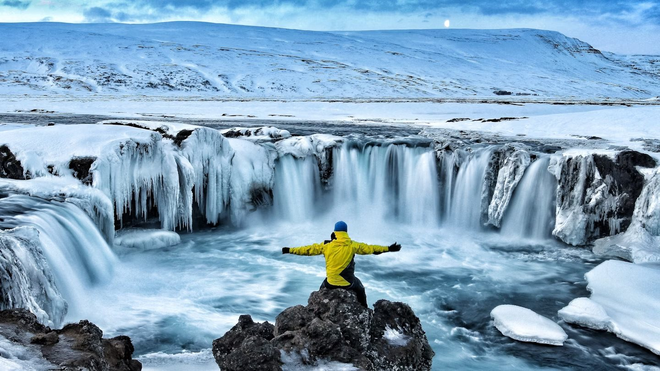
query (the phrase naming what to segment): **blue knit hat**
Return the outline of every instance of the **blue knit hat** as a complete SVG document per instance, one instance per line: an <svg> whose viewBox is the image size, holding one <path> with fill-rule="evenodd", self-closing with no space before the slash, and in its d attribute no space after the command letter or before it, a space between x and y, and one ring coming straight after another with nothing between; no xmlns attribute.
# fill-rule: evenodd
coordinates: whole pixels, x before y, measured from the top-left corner
<svg viewBox="0 0 660 371"><path fill-rule="evenodd" d="M335 224L334 231L338 231L347 232L347 225L346 223L342 221L339 221Z"/></svg>

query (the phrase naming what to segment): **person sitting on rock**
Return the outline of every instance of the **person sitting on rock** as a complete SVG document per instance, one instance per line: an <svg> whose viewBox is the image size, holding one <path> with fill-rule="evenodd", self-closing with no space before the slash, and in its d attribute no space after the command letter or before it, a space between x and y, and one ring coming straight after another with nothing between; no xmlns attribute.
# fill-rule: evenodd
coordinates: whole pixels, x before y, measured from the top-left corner
<svg viewBox="0 0 660 371"><path fill-rule="evenodd" d="M335 224L334 231L331 236L331 240L327 240L323 243L319 243L306 246L292 248L282 247L282 254L293 254L310 256L323 254L326 262L326 277L320 288L335 289L339 288L354 291L360 304L368 308L365 289L360 280L354 275L355 265L354 258L356 254L364 255L373 254L380 254L384 252L393 252L401 250L401 245L396 243L389 246L370 245L353 241L349 238L347 231L347 223L340 221Z"/></svg>

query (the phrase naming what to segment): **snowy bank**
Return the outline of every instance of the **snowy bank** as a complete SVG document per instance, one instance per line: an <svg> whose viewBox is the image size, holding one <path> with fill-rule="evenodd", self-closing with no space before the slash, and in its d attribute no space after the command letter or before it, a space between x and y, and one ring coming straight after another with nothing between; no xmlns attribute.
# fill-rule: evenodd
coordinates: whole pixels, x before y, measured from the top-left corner
<svg viewBox="0 0 660 371"><path fill-rule="evenodd" d="M606 330L627 341L632 342L648 349L654 353L660 355L660 301L660 266L656 264L635 264L611 260L601 264L585 275L588 282L587 288L592 294L590 298L579 298L574 300L566 307L560 310L559 314L566 322L600 330Z"/></svg>
<svg viewBox="0 0 660 371"><path fill-rule="evenodd" d="M568 337L564 330L554 322L547 318L539 315L529 309L513 305L499 305L490 312L495 326L502 334L515 340L549 345L562 346Z"/></svg>

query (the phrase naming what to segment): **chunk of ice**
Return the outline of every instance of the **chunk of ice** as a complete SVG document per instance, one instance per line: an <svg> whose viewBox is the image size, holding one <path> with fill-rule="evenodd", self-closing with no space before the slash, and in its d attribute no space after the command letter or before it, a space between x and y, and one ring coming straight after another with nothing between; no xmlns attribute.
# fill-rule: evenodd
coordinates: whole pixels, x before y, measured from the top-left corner
<svg viewBox="0 0 660 371"><path fill-rule="evenodd" d="M559 315L567 322L595 329L604 329L613 333L620 338L637 344L650 350L654 353L660 355L660 285L660 264L635 264L618 261L610 260L601 264L585 275L588 282L587 288L592 292L591 299L581 298L574 300L566 307L559 311Z"/></svg>
<svg viewBox="0 0 660 371"><path fill-rule="evenodd" d="M154 229L131 229L122 231L115 237L115 244L124 247L136 248L145 250L150 249L157 249L172 246L180 243L181 239L177 233L170 231Z"/></svg>
<svg viewBox="0 0 660 371"><path fill-rule="evenodd" d="M536 313L529 309L513 305L499 305L491 311L491 316L497 329L504 335L519 341L561 346L568 337L562 328L557 324L551 320Z"/></svg>

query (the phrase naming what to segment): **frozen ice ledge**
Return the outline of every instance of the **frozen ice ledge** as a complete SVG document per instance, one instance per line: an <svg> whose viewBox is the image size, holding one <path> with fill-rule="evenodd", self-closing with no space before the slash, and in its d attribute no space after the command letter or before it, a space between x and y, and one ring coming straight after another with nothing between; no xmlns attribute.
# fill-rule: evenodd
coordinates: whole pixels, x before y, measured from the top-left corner
<svg viewBox="0 0 660 371"><path fill-rule="evenodd" d="M108 242L112 242L115 230L148 222L166 230L192 230L204 225L232 224L240 227L252 210L271 208L282 219L294 220L314 216L314 202L326 196L375 207L377 211L405 222L430 224L455 223L474 229L500 229L503 235L538 238L553 236L570 245L581 246L597 241L599 250L633 261L655 260L652 249L642 253L632 252L628 245L655 245L660 234L660 173L654 156L624 148L608 148L607 142L596 140L557 141L513 138L447 130L425 130L415 137L385 140L327 135L291 136L288 131L274 128L239 128L222 131L184 124L131 121L117 121L91 125L30 126L3 131L0 140L0 194L25 194L45 199L74 202L88 213ZM290 211L290 203L302 206Z"/></svg>

